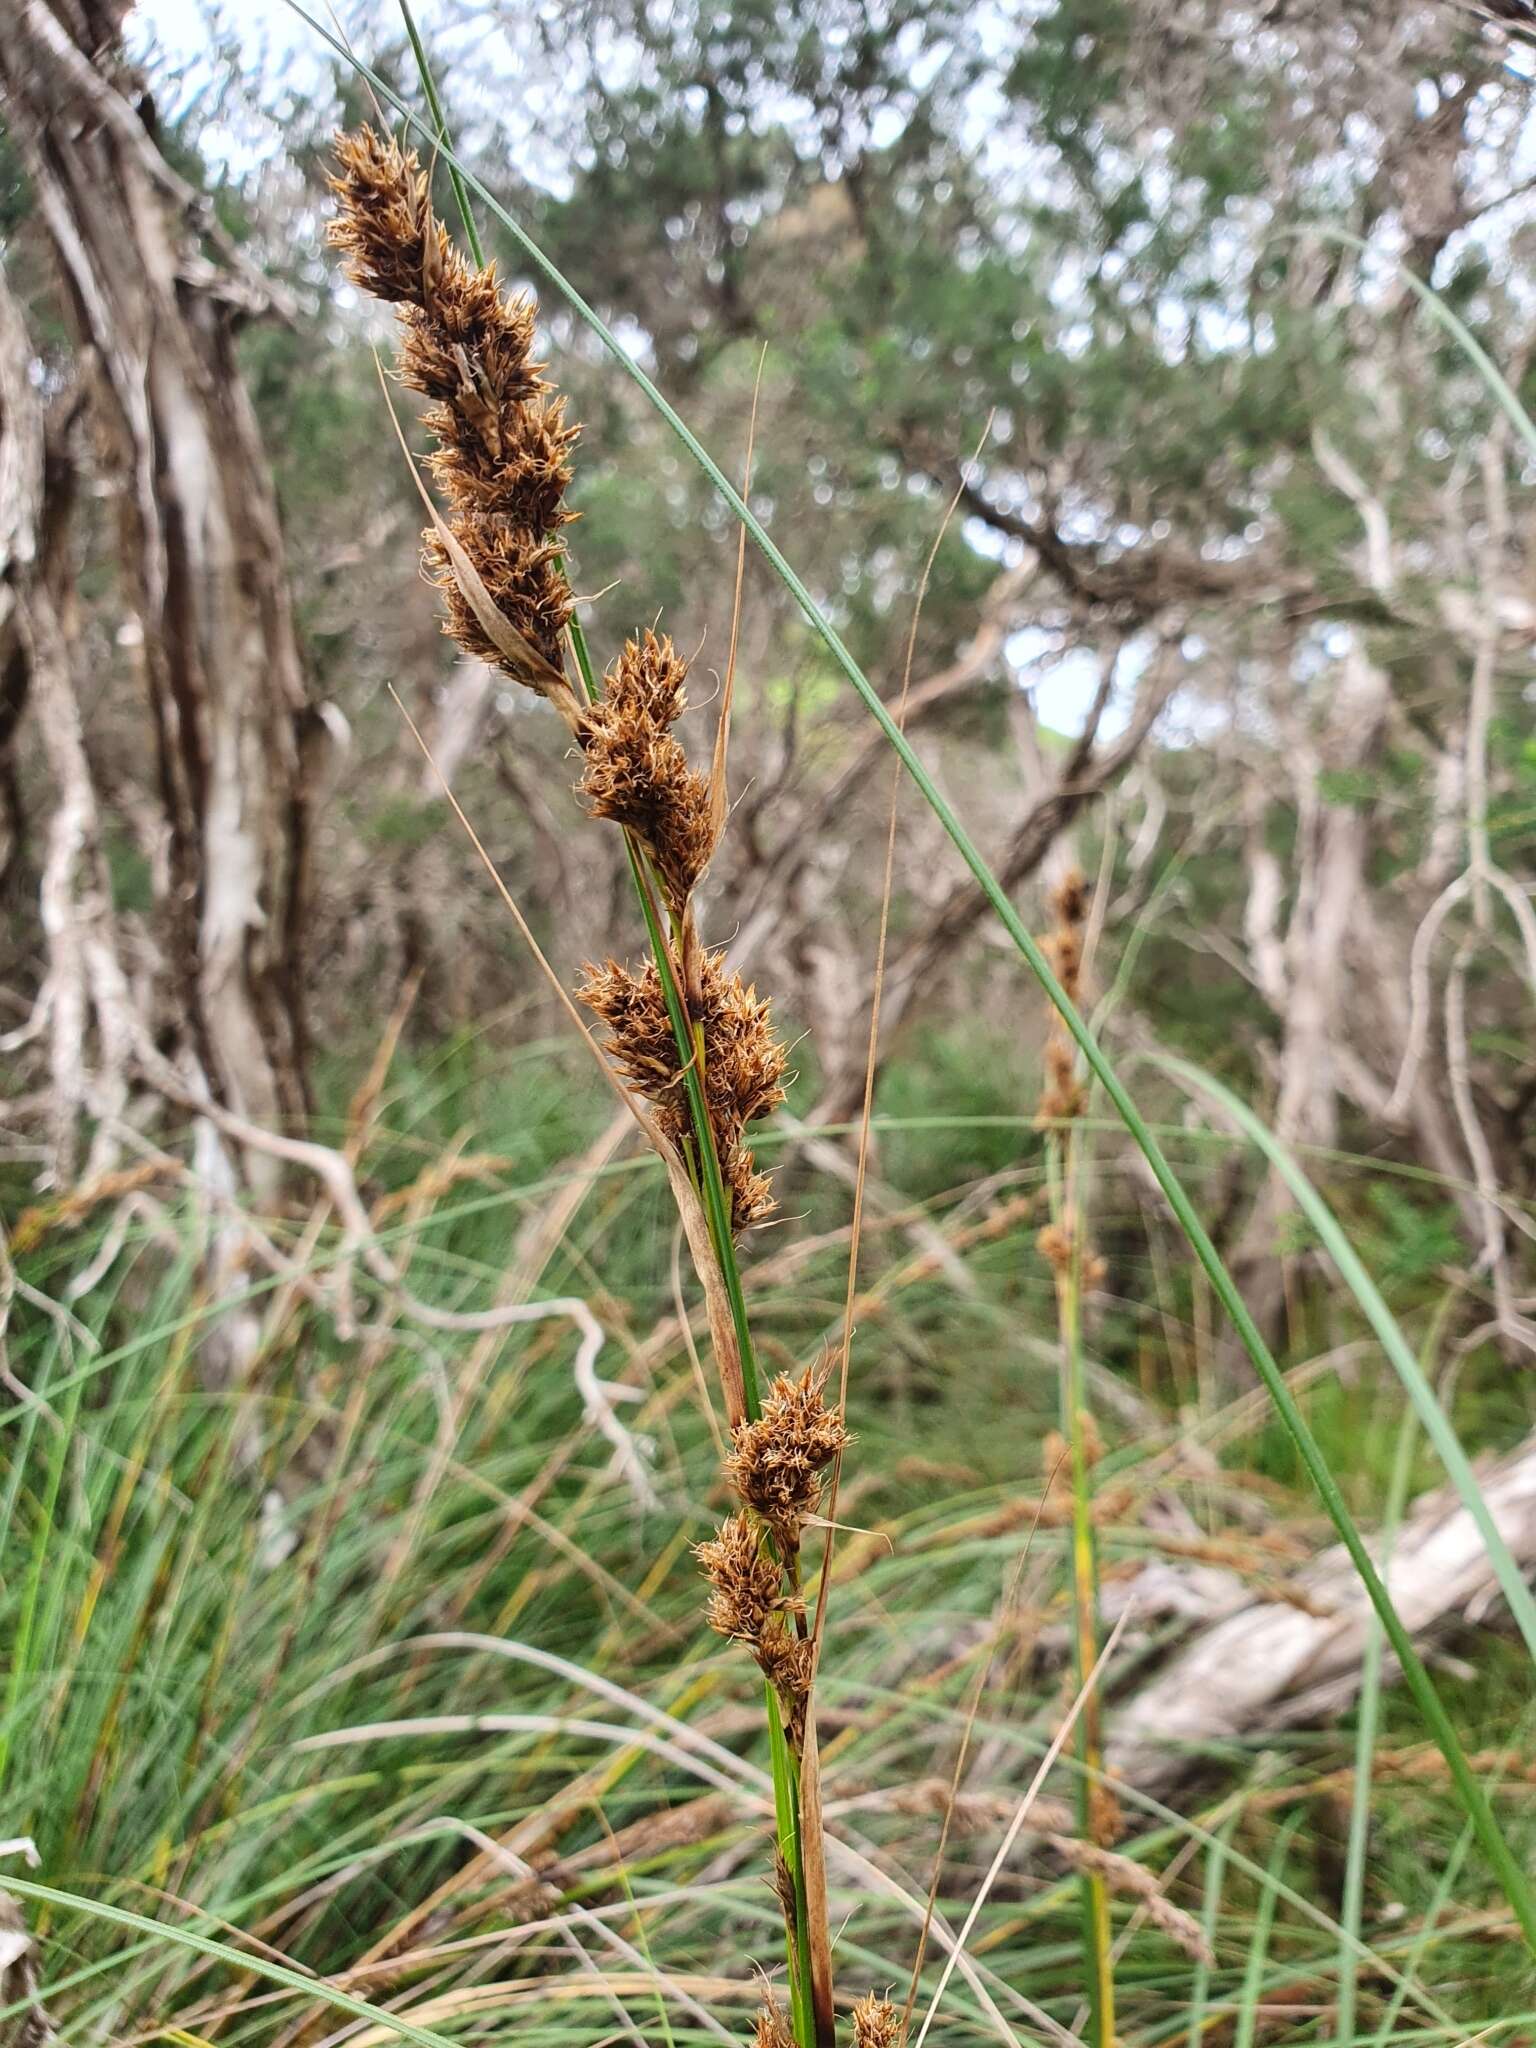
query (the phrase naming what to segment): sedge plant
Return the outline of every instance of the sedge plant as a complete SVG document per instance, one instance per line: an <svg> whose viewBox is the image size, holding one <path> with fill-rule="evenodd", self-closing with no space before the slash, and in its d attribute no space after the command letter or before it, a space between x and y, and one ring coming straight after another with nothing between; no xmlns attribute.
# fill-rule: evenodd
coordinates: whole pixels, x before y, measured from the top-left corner
<svg viewBox="0 0 1536 2048"><path fill-rule="evenodd" d="M1082 1293L1102 1269L1087 1241L1081 1194L1079 1123L1087 1107L1086 1091L1077 1074L1075 1045L1054 1012L1045 1045L1045 1083L1037 1112L1045 1143L1050 1218L1037 1243L1052 1272L1060 1338L1061 1442L1056 1460L1069 1494L1074 1663L1080 1686L1099 1655L1098 1570L1092 1474L1099 1443L1087 1400L1082 1341ZM1083 1858L1080 1876L1087 1982L1093 2039L1098 2048L1112 2048L1115 2038L1113 1962L1108 1887L1100 1856ZM1089 1692L1076 1725L1078 1824L1083 1844L1091 1851L1109 1851L1121 1828L1118 1808L1103 1774L1102 1707L1097 1691ZM1054 924L1043 944L1064 990L1077 1001L1083 972L1089 894L1083 876L1074 868L1062 877L1052 896Z"/></svg>
<svg viewBox="0 0 1536 2048"><path fill-rule="evenodd" d="M807 1856L806 1827L816 1825L808 1724L817 1652L801 1572L802 1535L819 1506L826 1474L848 1444L841 1411L824 1394L832 1361L762 1386L744 1312L736 1240L774 1209L770 1177L756 1167L747 1131L782 1101L787 1058L766 1003L701 935L695 897L725 828L729 689L708 770L693 766L675 729L687 706L687 662L668 637L647 629L627 639L598 682L578 631L561 536L571 517L564 500L579 430L533 356L535 309L530 298L504 293L493 266L464 256L433 209L428 176L412 150L366 126L337 141L332 240L344 253L353 283L398 311L401 381L430 401L423 422L434 443L428 466L444 502L425 535L426 565L442 596L444 629L463 651L540 696L565 725L581 768L576 788L588 816L623 831L650 952L638 968L614 958L587 967L577 995L603 1028L611 1068L667 1172L708 1307L716 1371L731 1437L725 1471L738 1505L696 1555L710 1587L708 1621L718 1634L745 1645L763 1675L777 1820L771 1879L784 1917L789 2013L767 1997L757 2026L763 2048L829 2048L834 2037L830 1947L820 1856ZM857 2048L893 2048L899 2026L894 2007L872 1994L853 2009Z"/></svg>

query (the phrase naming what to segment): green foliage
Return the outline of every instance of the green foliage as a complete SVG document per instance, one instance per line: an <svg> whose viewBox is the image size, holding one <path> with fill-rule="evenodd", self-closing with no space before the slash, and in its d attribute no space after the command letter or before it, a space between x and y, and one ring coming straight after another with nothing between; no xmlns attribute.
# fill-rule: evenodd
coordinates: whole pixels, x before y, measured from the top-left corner
<svg viewBox="0 0 1536 2048"><path fill-rule="evenodd" d="M1461 1247L1459 1219L1455 1206L1449 1200L1415 1199L1391 1183L1378 1182L1369 1189L1369 1210L1362 1221L1369 1232L1362 1246L1371 1268L1385 1284L1429 1282L1458 1263Z"/></svg>
<svg viewBox="0 0 1536 2048"><path fill-rule="evenodd" d="M175 1890L179 1925L206 1936L261 1924L293 1967L335 1975L453 1884L452 1932L416 1927L437 1988L470 1984L482 1940L507 1942L506 1884L472 1876L462 1823L495 1835L548 1818L583 1769L596 1789L563 1810L560 1855L572 1866L629 1823L678 1813L701 1788L683 1763L573 1730L572 1718L643 1727L632 1708L476 1640L531 1645L718 1736L759 1766L740 1663L707 1647L686 1540L708 1529L716 1459L675 1345L649 1369L647 1401L624 1418L654 1439L663 1509L641 1519L611 1475L570 1376L571 1335L558 1321L504 1333L475 1372L476 1338L416 1332L371 1298L357 1339L301 1298L270 1324L237 1389L209 1380L221 1329L246 1307L267 1313L276 1283L260 1273L217 1305L200 1298L191 1215L171 1209L185 1256L137 1234L76 1310L91 1344L30 1313L18 1327L7 1478L0 1490L1 1599L13 1677L1 1723L7 1813L38 1841L48 1887L154 1916L153 1892ZM899 1280L912 1248L877 1231L866 1251L879 1303L862 1316L854 1370L862 1488L850 1510L862 1565L840 1588L824 1683L839 1730L830 1788L926 1781L960 1730L997 1599L1014 1574L1053 1400L1048 1285L1027 1218L965 1253L973 1297L933 1275ZM365 1170L371 1190L404 1189L467 1129L504 1163L382 1227L421 1295L466 1307L495 1298L518 1219L545 1205L594 1119L585 1073L532 1048L509 1065L481 1040L395 1066ZM35 1912L55 2016L73 2038L120 2037L148 2024L207 2039L203 2000L235 2001L223 2034L253 2048L302 2001L242 1983L237 1964L178 1951L65 1906ZM915 1120L881 1134L880 1176L942 1228L956 1198L927 1194L1027 1160L1033 1146L1007 1055L954 1043L897 1067L888 1092ZM636 1853L625 1878L632 1919L663 1972L683 1976L714 1955L771 1953L774 1911L757 1874L758 1814L747 1800L728 1804L703 1841ZM602 1303L610 1372L670 1314L664 1199L653 1167L621 1159L594 1181L537 1292L584 1288ZM1273 1799L1348 1760L1348 1725L1333 1733L1267 1736L1252 1807L1240 1802L1207 1994L1214 2009L1239 1998L1275 1825ZM1459 1817L1443 1783L1414 1771L1378 1801L1362 1935L1389 1962L1455 1848ZM979 1961L1066 2025L1080 1995L1071 1886L1048 1881L987 1915ZM1509 1948L1466 1931L1487 1893L1464 1867L1458 1907L1430 1939L1416 1982L1466 2018L1519 2008L1525 1996ZM564 1951L536 1939L510 1948L474 2038L567 2044L585 2036ZM1380 1495L1393 1437L1380 1381L1367 1366L1353 1382L1315 1389L1311 1415L1366 1505ZM977 1733L1023 1780L1060 1712L1055 1680L1009 1658L985 1689ZM839 1312L842 1252L837 1239L753 1300L769 1355L798 1355ZM1189 1996L1192 1964L1142 1924L1117 1968L1124 2026L1153 2036ZM1265 1983L1327 1980L1337 1958L1328 1891L1299 1886L1322 1925L1279 1897ZM1483 1642L1484 1677L1454 1700L1474 1748L1518 1744L1524 1693L1513 1656ZM908 1956L914 1926L834 1868L834 1900L853 1968ZM56 1293L95 1247L89 1229L48 1236L21 1260L27 1282ZM938 1822L869 1806L858 1829L887 1853L923 1856ZM1123 1852L1162 1869L1185 1833L1131 1801ZM1030 1538L1030 1583L1048 1607L1070 1569L1059 1530ZM1158 1456L1159 1434L1129 1430L1112 1407L1106 1422L1119 1476ZM1289 1484L1287 1459L1261 1439L1228 1447L1234 1479L1254 1465ZM397 2009L461 2038L420 1980L398 1986ZM1380 1747L1413 1751L1419 1728L1388 1689ZM567 1894L606 1909L623 1899L598 1860ZM931 1119L957 1092L997 1119L989 1128ZM547 1717L520 1731L433 1723L507 1713ZM1368 2027L1392 1981L1367 1964L1361 1978ZM970 1860L945 1879L945 1912L964 1911ZM322 1280L341 1247L329 1230L309 1256ZM1172 1895L1198 1905L1199 1856ZM1105 1530L1111 1565L1139 1532ZM359 1078L355 1067L328 1082L338 1106ZM673 2039L693 2041L693 2021L671 2006ZM1524 1807L1508 1803L1516 1843L1530 1840ZM367 1739L369 1722L405 1723L389 1740ZM977 2023L962 1985L952 2023ZM1148 1288L1144 1327L1165 1328ZM444 1387L460 1403L444 1438Z"/></svg>
<svg viewBox="0 0 1536 2048"><path fill-rule="evenodd" d="M382 849L408 852L425 846L440 837L452 817L446 801L440 798L410 795L402 792L371 808L362 822L367 833Z"/></svg>

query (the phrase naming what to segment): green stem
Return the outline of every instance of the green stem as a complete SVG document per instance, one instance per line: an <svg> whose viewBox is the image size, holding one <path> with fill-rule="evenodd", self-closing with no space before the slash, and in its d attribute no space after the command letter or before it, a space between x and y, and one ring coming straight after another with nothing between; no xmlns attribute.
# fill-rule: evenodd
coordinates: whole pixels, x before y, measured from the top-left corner
<svg viewBox="0 0 1536 2048"><path fill-rule="evenodd" d="M465 237L477 266L483 268L486 260L470 208L468 191L461 171L454 156L445 115L425 48L408 0L399 0L400 10L436 131L436 139L444 154Z"/></svg>
<svg viewBox="0 0 1536 2048"><path fill-rule="evenodd" d="M1357 1949L1362 1925L1373 1796L1373 1771L1379 1715L1383 1639L1379 1627L1372 1623L1364 1645L1354 1761L1355 1771L1340 1922L1341 1930L1338 1992L1333 2036L1340 2045L1355 2039L1358 1983ZM1386 1564L1386 1548L1394 1540L1406 1501L1418 1435L1417 1418L1411 1409L1401 1417L1381 1534Z"/></svg>
<svg viewBox="0 0 1536 2048"><path fill-rule="evenodd" d="M1202 2048L1206 2025L1210 1981L1213 1965L1206 1956L1214 1957L1230 1839L1239 1817L1235 1811L1210 1842L1208 1847L1201 1924L1206 1954L1199 1958L1193 1978L1188 2023L1187 2048Z"/></svg>
<svg viewBox="0 0 1536 2048"><path fill-rule="evenodd" d="M1080 1688L1097 1660L1099 1636L1096 1538L1092 1515L1092 1487L1086 1440L1086 1393L1081 1340L1082 1221L1074 1212L1076 1143L1052 1132L1047 1139L1047 1170L1053 1224L1071 1235L1070 1261L1056 1273L1055 1285L1062 1350L1061 1383L1061 1427L1068 1446L1072 1499L1072 1548L1075 1667ZM1084 1870L1080 1880L1092 2040L1101 2048L1113 2048L1115 2015L1112 1943L1107 1886L1101 1873ZM1080 1764L1076 1799L1080 1834L1085 1842L1093 1842L1093 1791L1102 1780L1102 1724L1098 1691L1087 1697L1073 1738Z"/></svg>
<svg viewBox="0 0 1536 2048"><path fill-rule="evenodd" d="M807 1904L802 1851L798 1769L784 1730L779 1699L772 1684L765 1680L765 1702L770 1734L770 1755L775 1803L777 1852L790 1876L794 1896L796 1929L792 1940L786 1927L793 2032L800 2048L813 2048L815 2033Z"/></svg>

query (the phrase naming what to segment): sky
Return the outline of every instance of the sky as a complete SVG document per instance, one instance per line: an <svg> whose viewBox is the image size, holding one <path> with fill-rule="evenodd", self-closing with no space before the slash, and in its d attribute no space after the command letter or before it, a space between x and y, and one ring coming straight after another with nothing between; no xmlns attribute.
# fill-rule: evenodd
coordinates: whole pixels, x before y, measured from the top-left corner
<svg viewBox="0 0 1536 2048"><path fill-rule="evenodd" d="M159 51L174 62L190 62L210 44L205 0L139 0L129 19L131 32L150 35ZM238 34L242 44L270 42L273 53L292 48L309 38L309 32L283 0L226 0L221 12L226 26ZM429 5L422 7L423 16L431 14Z"/></svg>

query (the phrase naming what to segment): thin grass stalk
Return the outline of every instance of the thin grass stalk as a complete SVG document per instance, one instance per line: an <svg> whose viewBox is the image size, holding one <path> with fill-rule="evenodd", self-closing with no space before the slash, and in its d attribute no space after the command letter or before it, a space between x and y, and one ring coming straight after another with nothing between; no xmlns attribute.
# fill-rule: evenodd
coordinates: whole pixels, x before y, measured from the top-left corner
<svg viewBox="0 0 1536 2048"><path fill-rule="evenodd" d="M688 935L679 920L689 914L663 886L652 853L628 825L623 825L626 853L677 1055L688 1112L689 1138L682 1148L686 1169L703 1206L708 1239L736 1336L741 1402L750 1423L761 1413L760 1391L734 1240L731 1209L706 1094L706 1052L701 1021L691 1019L677 964L688 961ZM802 2048L812 2048L816 2037L813 2023L799 1769L772 1683L765 1684L780 1866L786 1883L786 1944L794 2001L796 2039ZM444 113L424 44L405 0L401 9L435 127L437 148L448 157L466 241L482 274L486 263L462 178L454 161ZM585 704L595 708L600 700L594 667L573 601L564 623ZM657 905L667 899L672 920L672 944L663 929ZM433 519L448 544L443 522Z"/></svg>
<svg viewBox="0 0 1536 2048"><path fill-rule="evenodd" d="M1061 1345L1062 1428L1067 1444L1072 1507L1071 1536L1074 1624L1074 1662L1079 1688L1094 1666L1101 1637L1098 1608L1097 1538L1093 1516L1093 1480L1087 1440L1090 1427L1082 1344L1083 1241L1080 1231L1074 1233L1069 1258L1057 1273L1056 1294ZM1108 1888L1101 1871L1086 1866L1080 1875L1092 2038L1102 2048L1113 2048L1115 2033L1113 1950ZM1100 1842L1098 1793L1104 1785L1102 1703L1097 1689L1086 1698L1075 1736L1081 1769L1076 1790L1079 1830L1085 1842ZM1071 1189L1077 1181L1078 1149L1075 1137L1064 1143L1054 1132L1047 1139L1048 1153L1054 1155L1050 1177L1053 1216L1060 1226L1071 1211Z"/></svg>
<svg viewBox="0 0 1536 2048"><path fill-rule="evenodd" d="M1201 1923L1205 1954L1197 1960L1190 1996L1187 2038L1187 2048L1203 2048L1212 1965L1205 1957L1214 1955L1231 1836L1239 1817L1235 1812L1218 1830L1207 1851Z"/></svg>
<svg viewBox="0 0 1536 2048"><path fill-rule="evenodd" d="M658 413L742 524L874 719L958 852L1008 936L1069 1030L1155 1179L1272 1401L1383 1625L1418 1711L1445 1760L1457 1794L1533 1953L1536 1949L1536 1891L1512 1852L1466 1757L1454 1725L1375 1568L1329 1465L1193 1204L1128 1090L1077 1008L1072 1004L997 879L870 683L807 589L718 464L582 295L474 173L454 158L467 186L480 197L543 275L555 286ZM350 64L430 142L432 133L380 77L296 0L285 2L329 47Z"/></svg>
<svg viewBox="0 0 1536 2048"><path fill-rule="evenodd" d="M1397 2038L1398 2022L1427 1952L1455 1895L1462 1866L1475 1838L1469 1821L1462 1830L1441 1874L1421 1922L1383 2015L1382 2023L1366 2048L1387 2048Z"/></svg>
<svg viewBox="0 0 1536 2048"><path fill-rule="evenodd" d="M1277 1879L1283 1871L1291 1840L1300 1824L1300 1816L1294 1816L1283 1825L1272 1849L1252 1931L1233 2040L1233 2048L1254 2048L1264 1986L1264 1974L1278 1899Z"/></svg>
<svg viewBox="0 0 1536 2048"><path fill-rule="evenodd" d="M1070 1534L1075 1672L1080 1690L1099 1653L1098 1574L1092 1475L1096 1438L1089 1409L1082 1349L1082 1301L1085 1272L1091 1261L1084 1211L1082 1143L1078 1123L1087 1106L1087 1094L1077 1076L1074 1046L1053 1014L1043 1054L1045 1077L1037 1117L1043 1131L1050 1222L1038 1242L1052 1272L1059 1336L1060 1425L1071 1500ZM1091 2038L1101 2048L1113 2048L1115 2029L1113 1946L1107 1878L1095 1859L1088 1857L1078 1867ZM1103 1776L1102 1703L1096 1691L1086 1698L1076 1728L1078 1830L1084 1846L1094 1850L1111 1849L1119 1819ZM1064 876L1051 897L1055 924L1045 943L1055 968L1074 997L1079 994L1088 940L1088 890L1075 868Z"/></svg>

